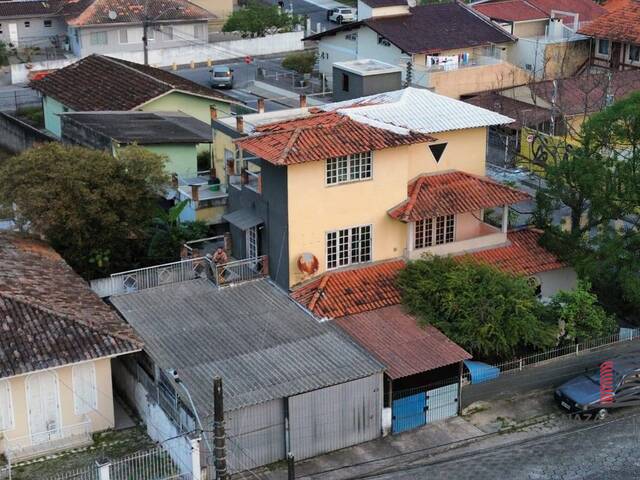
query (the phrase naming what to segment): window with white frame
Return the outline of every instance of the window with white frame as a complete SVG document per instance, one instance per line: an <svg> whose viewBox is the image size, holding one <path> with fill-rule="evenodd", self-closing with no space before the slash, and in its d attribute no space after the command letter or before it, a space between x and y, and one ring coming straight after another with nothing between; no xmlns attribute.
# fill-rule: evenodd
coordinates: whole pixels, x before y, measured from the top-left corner
<svg viewBox="0 0 640 480"><path fill-rule="evenodd" d="M164 25L160 27L160 31L162 32L164 40L173 40L174 36L173 27Z"/></svg>
<svg viewBox="0 0 640 480"><path fill-rule="evenodd" d="M419 249L451 242L455 241L455 215L447 215L424 219L415 222L414 231L414 248Z"/></svg>
<svg viewBox="0 0 640 480"><path fill-rule="evenodd" d="M372 245L372 229L371 225L364 225L327 232L326 237L327 259L327 269L331 269L352 264L363 263L371 261Z"/></svg>
<svg viewBox="0 0 640 480"><path fill-rule="evenodd" d="M119 32L119 43L121 44L125 44L129 43L129 41L128 37L129 37L128 33L128 29L124 28L126 29L120 29Z"/></svg>
<svg viewBox="0 0 640 480"><path fill-rule="evenodd" d="M370 179L372 176L372 152L366 152L346 156L330 158L326 160L326 183L329 185Z"/></svg>
<svg viewBox="0 0 640 480"><path fill-rule="evenodd" d="M600 56L605 57L609 57L610 43L608 39L598 39L597 42L597 54Z"/></svg>
<svg viewBox="0 0 640 480"><path fill-rule="evenodd" d="M4 380L0 382L0 432L13 429L14 427L13 407L12 402L10 381Z"/></svg>
<svg viewBox="0 0 640 480"><path fill-rule="evenodd" d="M74 410L76 415L80 415L88 413L97 408L97 391L95 365L92 361L73 366L72 370L73 384Z"/></svg>
<svg viewBox="0 0 640 480"><path fill-rule="evenodd" d="M90 35L90 44L94 46L103 45L107 45L108 43L108 36L106 31L99 31L95 32L91 32Z"/></svg>
<svg viewBox="0 0 640 480"><path fill-rule="evenodd" d="M203 40L208 40L208 25L206 24L194 24L193 29L194 27L194 36L196 39Z"/></svg>
<svg viewBox="0 0 640 480"><path fill-rule="evenodd" d="M628 60L633 63L640 63L640 45L636 45L630 44L628 50Z"/></svg>

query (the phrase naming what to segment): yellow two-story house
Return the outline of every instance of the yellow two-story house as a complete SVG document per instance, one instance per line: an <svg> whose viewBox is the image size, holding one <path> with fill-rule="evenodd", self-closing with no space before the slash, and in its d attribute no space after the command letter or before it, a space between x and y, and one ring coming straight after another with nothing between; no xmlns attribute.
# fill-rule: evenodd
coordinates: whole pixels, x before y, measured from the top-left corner
<svg viewBox="0 0 640 480"><path fill-rule="evenodd" d="M265 122L259 114L237 121L237 153L229 153L229 171L240 179L230 185L229 211L224 217L230 224L234 257L243 258L267 255L270 274L282 287L291 288L325 271L396 258L416 259L425 253L454 255L508 246L508 206L527 199L528 195L484 177L488 126L512 122L508 117L421 89L406 89L318 107L296 109L274 121L273 116ZM486 210L495 207L501 210L502 227L491 226L484 218Z"/></svg>

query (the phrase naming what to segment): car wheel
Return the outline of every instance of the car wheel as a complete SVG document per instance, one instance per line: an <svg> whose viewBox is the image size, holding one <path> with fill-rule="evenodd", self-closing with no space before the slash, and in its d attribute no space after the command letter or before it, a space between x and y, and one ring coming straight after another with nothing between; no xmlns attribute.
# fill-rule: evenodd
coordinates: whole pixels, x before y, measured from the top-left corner
<svg viewBox="0 0 640 480"><path fill-rule="evenodd" d="M343 17L342 16L338 16L336 19L336 20L338 24L342 24L343 20Z"/></svg>
<svg viewBox="0 0 640 480"><path fill-rule="evenodd" d="M603 420L607 417L608 413L608 410L603 408L597 411L595 417L596 420Z"/></svg>

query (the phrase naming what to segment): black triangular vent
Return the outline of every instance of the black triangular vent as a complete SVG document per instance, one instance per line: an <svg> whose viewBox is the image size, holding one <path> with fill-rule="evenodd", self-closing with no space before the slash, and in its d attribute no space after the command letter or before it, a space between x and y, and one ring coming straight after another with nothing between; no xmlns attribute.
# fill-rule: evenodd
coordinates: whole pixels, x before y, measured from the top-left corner
<svg viewBox="0 0 640 480"><path fill-rule="evenodd" d="M442 144L428 145L437 163L441 158L447 145L447 143L440 143Z"/></svg>

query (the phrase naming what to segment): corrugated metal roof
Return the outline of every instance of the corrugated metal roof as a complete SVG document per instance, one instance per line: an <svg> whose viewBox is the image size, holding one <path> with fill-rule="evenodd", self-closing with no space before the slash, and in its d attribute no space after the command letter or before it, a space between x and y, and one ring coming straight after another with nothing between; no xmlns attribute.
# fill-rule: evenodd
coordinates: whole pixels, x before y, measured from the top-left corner
<svg viewBox="0 0 640 480"><path fill-rule="evenodd" d="M428 134L447 131L507 124L515 120L505 116L476 106L422 89L410 87L404 89L321 106L324 111L337 111L359 122L373 124L378 127L385 123L390 127L402 128Z"/></svg>
<svg viewBox="0 0 640 480"><path fill-rule="evenodd" d="M420 326L416 318L404 312L400 305L396 305L336 319L335 323L380 360L387 368L386 373L392 379L401 378L435 369L471 358L471 355L433 326Z"/></svg>
<svg viewBox="0 0 640 480"><path fill-rule="evenodd" d="M207 416L212 410L212 379L216 376L223 378L225 410L231 410L365 377L382 370L383 366L335 326L318 322L298 306L281 290L266 279L217 290L206 278L146 290L112 298L113 303L125 318L145 340L145 349L161 368L175 368L192 395L197 409Z"/></svg>
<svg viewBox="0 0 640 480"><path fill-rule="evenodd" d="M256 215L254 211L248 208L244 209L237 210L231 213L224 214L222 218L231 224L244 231L250 228L258 225L264 223L263 219Z"/></svg>

